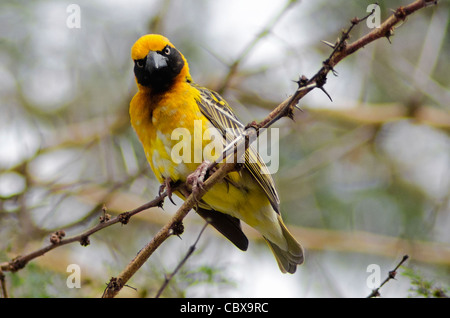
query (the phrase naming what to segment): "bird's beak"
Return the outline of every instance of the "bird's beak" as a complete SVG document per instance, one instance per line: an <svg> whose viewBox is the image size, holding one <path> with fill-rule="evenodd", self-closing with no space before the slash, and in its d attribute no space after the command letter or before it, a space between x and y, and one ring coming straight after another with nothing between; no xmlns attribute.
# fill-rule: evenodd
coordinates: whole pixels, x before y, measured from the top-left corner
<svg viewBox="0 0 450 318"><path fill-rule="evenodd" d="M146 65L147 71L151 74L155 71L163 68L168 66L167 62L168 58L164 56L155 51L150 51L147 56Z"/></svg>

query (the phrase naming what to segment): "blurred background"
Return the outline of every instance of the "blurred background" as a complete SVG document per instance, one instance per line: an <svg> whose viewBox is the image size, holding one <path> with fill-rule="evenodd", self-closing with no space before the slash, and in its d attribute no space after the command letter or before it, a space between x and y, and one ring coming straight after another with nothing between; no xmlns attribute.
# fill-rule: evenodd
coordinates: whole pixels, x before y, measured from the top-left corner
<svg viewBox="0 0 450 318"><path fill-rule="evenodd" d="M103 204L113 216L141 205L156 196L159 186L147 163L140 144L129 123L128 104L136 90L129 49L142 34L159 33L167 36L187 59L195 82L221 92L244 123L261 119L297 89L295 81L302 75L309 77L318 71L331 49L319 41L334 42L353 16L363 17L371 1L270 1L266 0L170 1L76 1L80 11L79 29L67 1L1 1L0 5L0 250L0 264L49 244L49 234L63 228L68 236L76 235L98 223ZM284 119L275 124L280 133L280 167L274 178L280 193L282 214L290 230L306 248L306 261L294 275L282 275L268 247L254 230L244 228L251 240L249 250L244 254L209 227L202 236L195 252L162 295L166 297L365 297L371 293L369 264L379 265L382 281L406 253L410 256L396 278L381 289L381 297L428 297L448 289L450 265L450 79L449 2L440 0L439 5L418 11L399 26L391 40L379 39L337 65L337 76L329 75L326 87L333 101L317 89L303 99L293 121ZM100 297L111 276L117 276L136 254L170 218L178 207L166 201L163 209L151 209L134 216L129 224L112 226L91 236L89 247L72 244L60 247L33 261L16 273L5 272L8 294L13 297ZM153 297L167 274L172 272L194 242L204 223L193 211L185 220L185 234L168 239L130 281L119 297ZM81 289L66 287L68 264L81 265ZM395 8L411 1L378 1L383 21ZM351 33L351 41L371 30L363 22Z"/></svg>

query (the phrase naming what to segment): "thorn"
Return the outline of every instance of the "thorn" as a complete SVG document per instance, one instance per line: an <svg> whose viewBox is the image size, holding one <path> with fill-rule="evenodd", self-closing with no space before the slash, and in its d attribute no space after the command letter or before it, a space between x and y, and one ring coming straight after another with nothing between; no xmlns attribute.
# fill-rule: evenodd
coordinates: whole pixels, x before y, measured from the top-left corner
<svg viewBox="0 0 450 318"><path fill-rule="evenodd" d="M294 118L294 111L293 113L292 108L289 108L288 110L287 117L294 121L295 121Z"/></svg>
<svg viewBox="0 0 450 318"><path fill-rule="evenodd" d="M333 75L337 77L338 76L338 72L333 68L331 67L330 69Z"/></svg>
<svg viewBox="0 0 450 318"><path fill-rule="evenodd" d="M333 49L336 47L335 44L329 42L324 40L321 40L321 42L330 47Z"/></svg>
<svg viewBox="0 0 450 318"><path fill-rule="evenodd" d="M299 105L294 105L295 108L302 112L303 112L305 111L298 106Z"/></svg>
<svg viewBox="0 0 450 318"><path fill-rule="evenodd" d="M126 285L123 286L134 290L137 291L138 289L129 285L124 284Z"/></svg>
<svg viewBox="0 0 450 318"><path fill-rule="evenodd" d="M163 210L164 210L164 200L162 200L156 205ZM156 197L157 198L160 196Z"/></svg>
<svg viewBox="0 0 450 318"><path fill-rule="evenodd" d="M395 29L391 28L386 32L385 36L389 42L391 45L392 43L390 39L394 34L394 30Z"/></svg>
<svg viewBox="0 0 450 318"><path fill-rule="evenodd" d="M334 70L334 68L330 65L329 60L328 58L327 60L323 61L323 65L331 71L333 75L337 77L338 76L338 72ZM318 87L321 86L322 86L326 83L324 81L322 84L318 83Z"/></svg>
<svg viewBox="0 0 450 318"><path fill-rule="evenodd" d="M319 87L327 96L330 100L332 103L333 101L331 97L328 93L323 87Z"/></svg>

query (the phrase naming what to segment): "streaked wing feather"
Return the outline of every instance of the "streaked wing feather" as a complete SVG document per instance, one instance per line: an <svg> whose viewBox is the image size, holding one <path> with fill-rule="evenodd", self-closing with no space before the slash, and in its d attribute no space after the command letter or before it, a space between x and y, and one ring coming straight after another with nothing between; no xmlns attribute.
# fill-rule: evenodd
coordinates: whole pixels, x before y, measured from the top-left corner
<svg viewBox="0 0 450 318"><path fill-rule="evenodd" d="M200 98L197 103L201 111L222 134L225 137L226 143L232 142L239 134L243 132L245 127L238 119L231 108L221 96L215 92L199 86L195 86L200 92ZM278 194L275 188L274 182L269 172L267 167L258 153L253 146L250 146L245 153L245 167L257 181L265 192L269 199L275 211L279 214L279 199ZM233 133L231 135L226 133L225 129L230 128Z"/></svg>

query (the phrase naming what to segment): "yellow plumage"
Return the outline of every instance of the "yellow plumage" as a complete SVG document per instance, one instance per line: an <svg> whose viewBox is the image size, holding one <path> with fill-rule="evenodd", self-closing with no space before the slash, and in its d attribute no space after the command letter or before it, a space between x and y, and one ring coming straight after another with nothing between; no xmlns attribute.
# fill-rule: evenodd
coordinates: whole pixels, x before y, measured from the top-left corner
<svg viewBox="0 0 450 318"><path fill-rule="evenodd" d="M200 140L201 151L211 142L203 134L211 128L217 129L222 135L222 141L224 145L235 136L225 136L225 128L233 128L237 134L244 128L225 101L216 93L193 83L185 57L162 35L147 35L140 38L134 45L131 52L132 58L135 62L135 72L137 84L139 90L130 103L130 112L131 122L143 146L146 157L155 175L161 183L168 179L174 182L185 182L190 174L194 172L203 160L213 161L221 154L216 151L205 151L200 153L201 161L194 151L200 145L195 143ZM202 198L196 211L203 217L212 220L211 224L242 250L246 250L248 242L241 230L239 220L243 221L260 232L264 236L276 258L282 272L294 273L297 265L303 263L303 251L301 246L289 232L282 221L278 206L279 200L270 174L262 173L266 167L254 150L250 148L245 154L247 160L241 172L232 172L221 182L215 185ZM181 146L183 150L190 149L191 153L175 152L190 160L174 163L173 152ZM178 128L190 133L191 138L173 139L173 131ZM183 198L181 193L175 193Z"/></svg>

